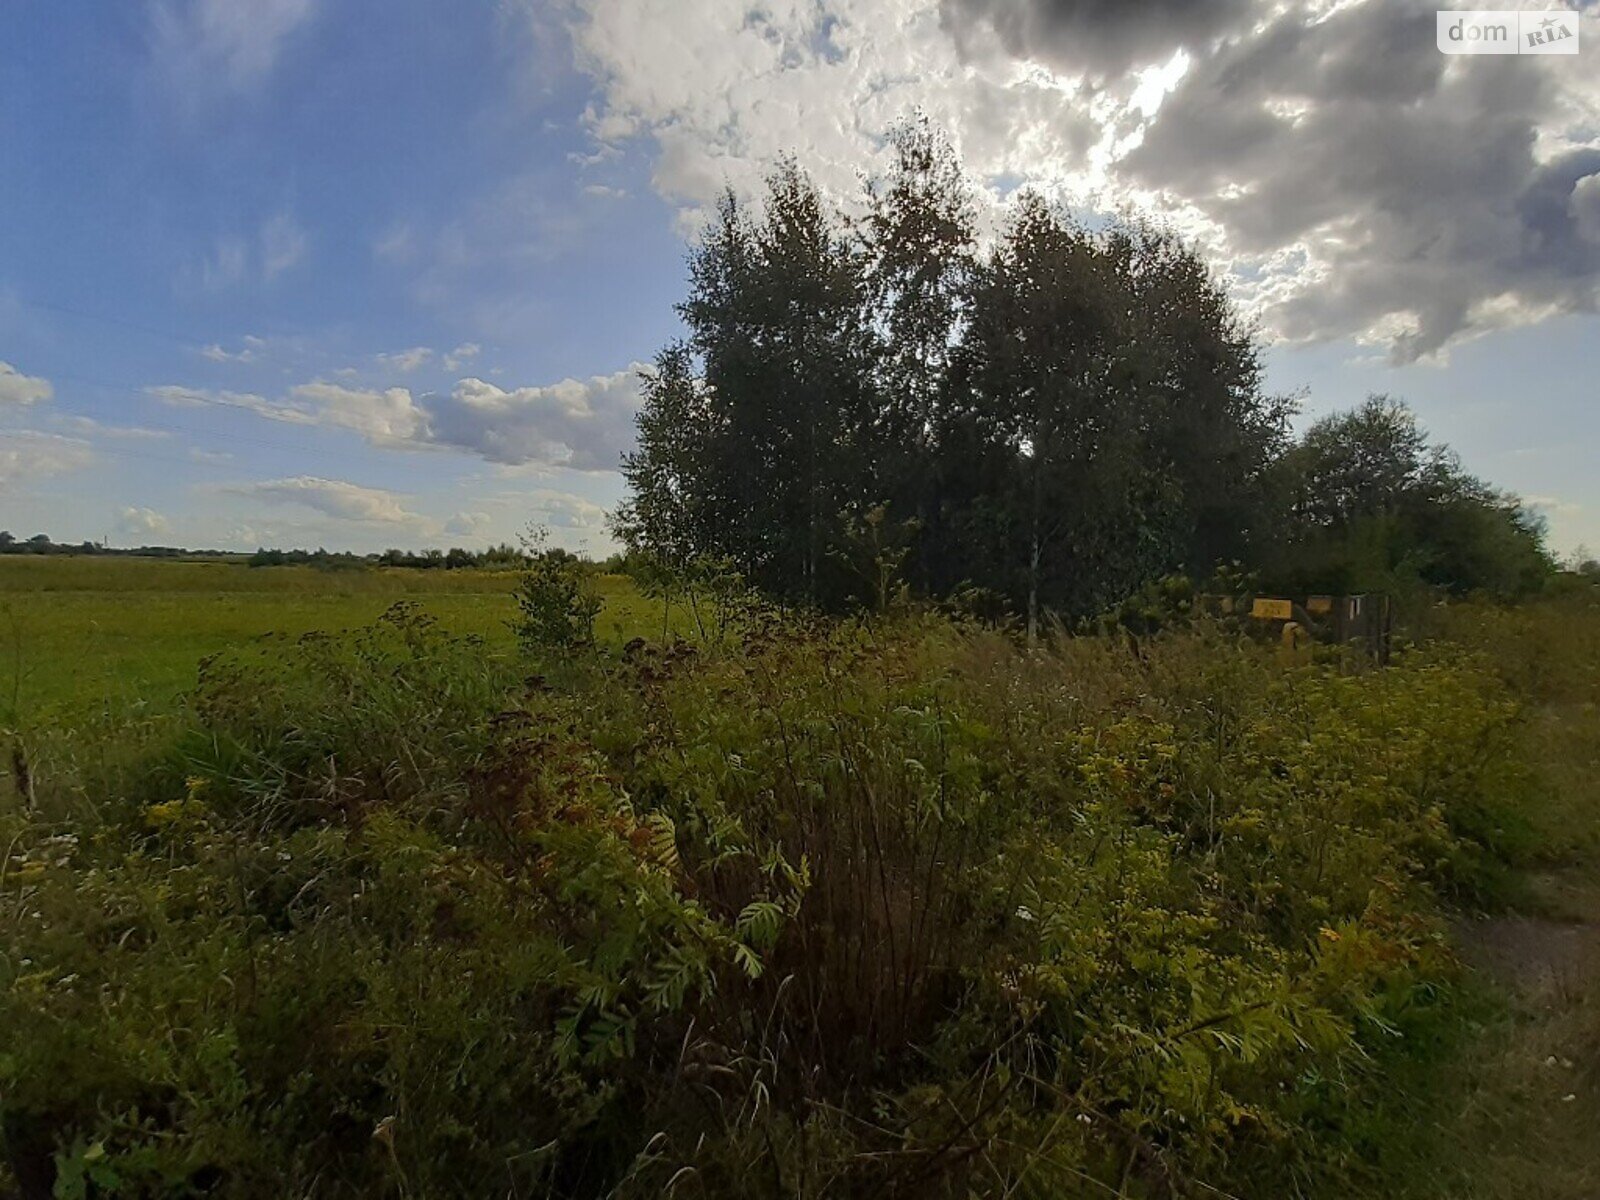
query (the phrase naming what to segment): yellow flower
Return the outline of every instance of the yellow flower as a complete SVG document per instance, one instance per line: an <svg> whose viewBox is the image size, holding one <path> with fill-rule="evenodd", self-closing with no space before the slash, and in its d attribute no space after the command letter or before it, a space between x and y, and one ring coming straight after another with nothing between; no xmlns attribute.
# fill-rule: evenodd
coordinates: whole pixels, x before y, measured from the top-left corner
<svg viewBox="0 0 1600 1200"><path fill-rule="evenodd" d="M1319 931L1319 936L1330 943L1337 942L1341 939L1341 935L1335 930L1326 926L1322 926Z"/></svg>
<svg viewBox="0 0 1600 1200"><path fill-rule="evenodd" d="M184 815L185 801L181 799L149 805L145 813L146 823L153 827L169 825L181 819Z"/></svg>

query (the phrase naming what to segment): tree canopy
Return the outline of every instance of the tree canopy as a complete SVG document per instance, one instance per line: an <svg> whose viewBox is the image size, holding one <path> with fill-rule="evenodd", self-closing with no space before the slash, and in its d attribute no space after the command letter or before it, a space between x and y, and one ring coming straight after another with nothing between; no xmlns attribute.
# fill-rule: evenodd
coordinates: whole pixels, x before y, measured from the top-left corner
<svg viewBox="0 0 1600 1200"><path fill-rule="evenodd" d="M1290 400L1266 393L1254 333L1196 250L1165 230L1131 219L1090 226L1034 193L1022 193L992 244L980 244L975 194L948 142L924 120L909 120L890 132L890 169L867 183L858 216L846 216L791 159L778 164L758 205L729 190L691 258L689 294L678 307L688 335L663 349L645 383L637 450L623 460L631 494L614 523L629 548L677 565L707 556L727 560L764 591L824 608L868 601L881 583L861 560L888 543L908 584L931 596L977 587L998 596L1034 630L1045 613L1072 618L1100 611L1151 580L1181 569L1201 576L1225 561L1257 564L1296 581L1360 574L1319 561L1357 525L1396 521L1387 558L1418 563L1422 578L1455 586L1516 586L1542 557L1537 529L1517 507L1461 471L1447 451L1433 451L1407 411L1385 400L1312 428L1298 445L1289 437Z"/></svg>
<svg viewBox="0 0 1600 1200"><path fill-rule="evenodd" d="M1519 501L1466 472L1450 448L1432 443L1409 408L1389 396L1376 395L1351 411L1328 416L1312 424L1276 467L1287 518L1283 535L1268 546L1264 557L1271 575L1293 590L1334 592L1426 585L1458 593L1476 591L1517 595L1537 588L1554 568L1543 542L1543 521Z"/></svg>

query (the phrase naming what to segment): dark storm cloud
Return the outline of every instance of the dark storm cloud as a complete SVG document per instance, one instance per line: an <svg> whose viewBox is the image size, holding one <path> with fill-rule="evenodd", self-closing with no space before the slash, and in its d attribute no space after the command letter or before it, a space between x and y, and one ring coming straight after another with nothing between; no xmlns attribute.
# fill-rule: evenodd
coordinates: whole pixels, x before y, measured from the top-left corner
<svg viewBox="0 0 1600 1200"><path fill-rule="evenodd" d="M1272 322L1290 337L1334 336L1371 330L1387 319L1412 326L1392 342L1397 359L1432 354L1453 338L1524 313L1593 310L1600 277L1600 233L1590 211L1600 151L1572 149L1541 164L1535 153L1537 136L1555 107L1556 77L1550 60L1504 57L1449 58L1435 51L1433 9L1374 2L1345 9L1315 24L1305 13L1290 13L1194 64L1120 170L1134 182L1181 197L1219 223L1235 251L1259 256L1302 243L1323 272L1318 284L1292 291L1278 305Z"/></svg>
<svg viewBox="0 0 1600 1200"><path fill-rule="evenodd" d="M1079 70L1101 77L1168 59L1179 47L1199 47L1249 19L1250 0L941 0L941 21L961 46L974 28L990 27L1010 55Z"/></svg>
<svg viewBox="0 0 1600 1200"><path fill-rule="evenodd" d="M1568 152L1538 170L1518 200L1518 215L1525 234L1524 252L1528 261L1559 275L1592 278L1600 267L1600 226L1594 219L1600 215L1600 148Z"/></svg>

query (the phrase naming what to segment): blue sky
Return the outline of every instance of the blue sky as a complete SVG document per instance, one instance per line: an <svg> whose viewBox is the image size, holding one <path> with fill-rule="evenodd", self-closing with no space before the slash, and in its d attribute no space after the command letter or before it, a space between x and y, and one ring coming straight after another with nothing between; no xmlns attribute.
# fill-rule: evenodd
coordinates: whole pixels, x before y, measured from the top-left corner
<svg viewBox="0 0 1600 1200"><path fill-rule="evenodd" d="M1600 544L1595 296L1600 273L1600 89L1583 59L1444 60L1433 47L1432 10L1384 0L1272 10L1235 0L1129 6L986 0L569 0L548 4L392 0L123 0L76 4L9 0L0 18L0 521L12 533L225 547L485 545L541 522L560 543L603 551L637 395L634 370L675 333L687 241L723 181L750 188L777 153L792 152L848 204L889 123L919 106L951 131L996 212L1023 181L1086 209L1156 212L1204 244L1270 339L1269 384L1306 393L1308 416L1387 390L1408 399L1472 469L1531 498L1547 515L1557 549ZM1591 9L1583 33L1600 53Z"/></svg>

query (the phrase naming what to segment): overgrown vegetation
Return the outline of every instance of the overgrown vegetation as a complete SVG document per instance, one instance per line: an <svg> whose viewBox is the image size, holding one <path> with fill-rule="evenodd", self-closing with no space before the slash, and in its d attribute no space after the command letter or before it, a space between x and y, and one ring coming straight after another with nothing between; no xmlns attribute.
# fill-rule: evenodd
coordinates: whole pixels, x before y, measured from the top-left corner
<svg viewBox="0 0 1600 1200"><path fill-rule="evenodd" d="M1487 1004L1463 986L1450 926L1460 911L1529 902L1528 864L1596 857L1600 618L1591 566L1555 575L1536 520L1431 444L1404 407L1382 397L1289 439L1286 401L1263 394L1252 335L1191 248L1136 223L1091 230L1027 195L994 245L980 251L967 184L938 135L915 122L894 133L897 166L846 223L791 162L775 172L759 215L730 193L693 260L687 342L664 350L649 381L619 530L630 550L605 568L544 545L373 556L262 550L250 564L21 561L52 593L55 669L81 670L94 620L62 621L90 569L131 581L97 612L146 653L155 628L129 619L160 596L186 656L214 648L182 701L113 705L58 729L36 711L24 614L11 607L10 786L0 813L0 1190L36 1196L972 1197L1437 1196L1474 1163L1491 1196L1532 1194L1524 1175L1430 1143L1426 1129L1496 1144L1447 1098L1498 1094L1455 1076ZM1233 615L1253 580L1300 593L1383 589L1407 596L1408 635L1382 670L1345 647L1278 644ZM239 592L267 595L277 633L249 641L213 622ZM326 600L386 603L383 617L344 633L306 632ZM442 599L496 589L447 631L408 594L422 576ZM1600 1054L1600 1026L1574 1006L1568 1044ZM1512 610L1485 601L1543 591L1549 599ZM44 535L11 552L56 555Z"/></svg>
<svg viewBox="0 0 1600 1200"><path fill-rule="evenodd" d="M274 641L210 659L184 717L132 745L57 768L3 808L0 1108L7 1157L25 1194L417 1195L1028 1195L1379 1194L1370 1110L1389 1086L1388 1064L1438 1033L1456 971L1440 916L1442 899L1493 896L1505 863L1532 846L1540 796L1516 689L1489 660L1444 642L1408 651L1383 672L1340 660L1296 667L1222 626L1022 648L1005 636L909 613L865 624L782 617L749 601L710 639L631 642L625 651L497 658L404 605L357 634Z"/></svg>

